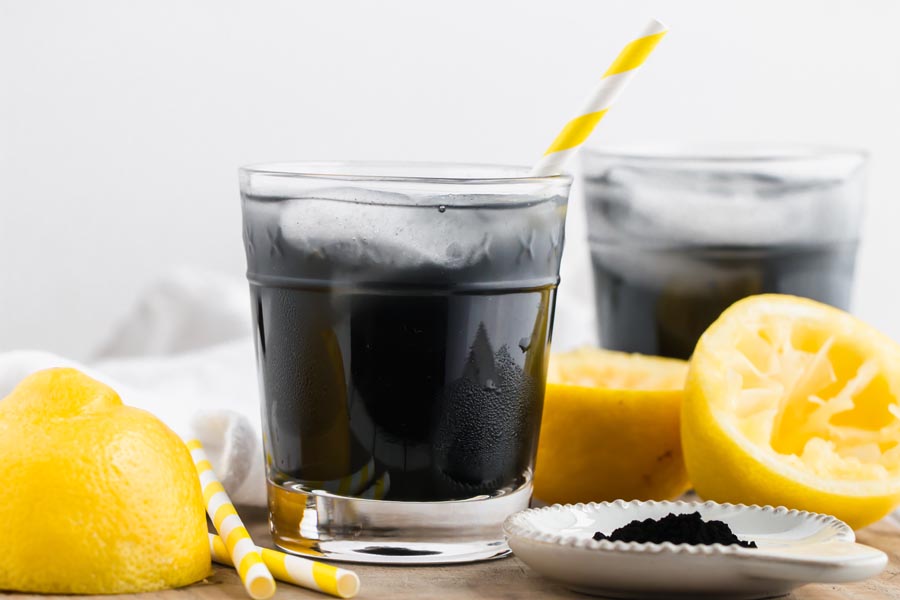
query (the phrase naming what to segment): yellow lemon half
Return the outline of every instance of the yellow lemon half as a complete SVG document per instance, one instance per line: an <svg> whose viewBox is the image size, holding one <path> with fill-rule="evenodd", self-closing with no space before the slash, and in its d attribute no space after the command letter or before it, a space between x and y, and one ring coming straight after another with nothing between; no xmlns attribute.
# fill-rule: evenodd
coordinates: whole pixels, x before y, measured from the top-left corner
<svg viewBox="0 0 900 600"><path fill-rule="evenodd" d="M900 347L875 329L838 309L811 300L779 295L762 295L741 300L730 308L702 335L691 361L682 418L682 438L689 475L700 497L723 502L784 506L835 515L857 529L886 515L900 500L900 407L896 404L900 390Z"/></svg>
<svg viewBox="0 0 900 600"><path fill-rule="evenodd" d="M679 435L679 417L687 366L684 361L591 349L583 349L551 356L534 480L536 498L547 503L569 503L623 499L669 499L681 495L689 486L683 461Z"/></svg>
<svg viewBox="0 0 900 600"><path fill-rule="evenodd" d="M29 376L7 397L0 401L0 478L5 488L0 504L0 589L45 593L102 594L140 592L187 585L206 577L211 570L204 505L199 482L189 451L176 434L148 412L123 405L115 391L73 369L49 369Z"/></svg>

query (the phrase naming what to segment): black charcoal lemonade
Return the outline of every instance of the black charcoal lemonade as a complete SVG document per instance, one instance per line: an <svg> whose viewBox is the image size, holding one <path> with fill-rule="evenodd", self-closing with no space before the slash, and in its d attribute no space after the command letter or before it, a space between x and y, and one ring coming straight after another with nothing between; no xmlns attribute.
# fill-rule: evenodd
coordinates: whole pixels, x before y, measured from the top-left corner
<svg viewBox="0 0 900 600"><path fill-rule="evenodd" d="M554 288L465 289L449 282L443 287L418 287L412 280L402 289L369 288L365 282L338 286L299 280L288 286L251 285L259 347L259 365L266 402L264 415L271 459L270 473L275 479L352 496L365 494L381 481L381 498L389 500L428 501L462 499L521 487L532 464L544 393L544 356L550 328L545 316L554 298Z"/></svg>
<svg viewBox="0 0 900 600"><path fill-rule="evenodd" d="M856 242L800 246L792 245L756 247L703 246L673 250L618 246L595 241L591 247L596 304L603 327L601 334L603 345L610 349L688 359L700 335L730 305L746 296L765 293L781 293L807 297L844 309L849 305L857 246ZM644 276L632 269L617 269L616 265L633 261L659 265L662 271L653 277ZM676 261L680 263L668 271L665 266Z"/></svg>
<svg viewBox="0 0 900 600"><path fill-rule="evenodd" d="M846 310L849 306L860 224L865 156L857 152L792 146L768 151L741 146L704 148L664 148L651 152L617 153L587 152L583 163L590 249L601 345L611 349L688 359L700 335L729 305L751 294L778 293L808 297Z"/></svg>
<svg viewBox="0 0 900 600"><path fill-rule="evenodd" d="M300 536L316 539L316 549L347 557L346 546L329 546L323 539L346 534L369 540L348 559L423 562L423 557L442 555L442 560L468 560L505 551L499 526L506 513L527 505L541 416L566 205L567 179L520 185L503 180L468 184L440 180L382 181L298 177L287 191L277 175L249 172L243 184L244 231L261 388L263 425L273 526L282 546L293 547L283 530L294 528ZM446 521L450 503L474 509L484 501L515 502L493 517L487 508L456 528L460 537L481 518L494 519L479 554L454 558L451 552L403 542L428 531L439 538L456 535ZM310 510L287 508L296 493L318 500L314 533L304 533L296 515ZM418 503L436 503L430 521L400 535L390 519L401 519L408 530ZM412 503L395 515L365 513L382 510L371 501Z"/></svg>

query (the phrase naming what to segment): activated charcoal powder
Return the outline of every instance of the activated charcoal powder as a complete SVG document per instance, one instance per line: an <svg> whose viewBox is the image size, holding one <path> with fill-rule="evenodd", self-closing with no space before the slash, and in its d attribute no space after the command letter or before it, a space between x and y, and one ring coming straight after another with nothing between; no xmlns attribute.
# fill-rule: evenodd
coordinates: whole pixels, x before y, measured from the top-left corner
<svg viewBox="0 0 900 600"><path fill-rule="evenodd" d="M756 542L740 540L726 523L716 520L704 521L698 512L684 514L670 514L660 519L649 518L642 521L635 520L607 535L599 531L594 534L593 539L615 541L647 543L700 544L738 545L745 548L757 548Z"/></svg>

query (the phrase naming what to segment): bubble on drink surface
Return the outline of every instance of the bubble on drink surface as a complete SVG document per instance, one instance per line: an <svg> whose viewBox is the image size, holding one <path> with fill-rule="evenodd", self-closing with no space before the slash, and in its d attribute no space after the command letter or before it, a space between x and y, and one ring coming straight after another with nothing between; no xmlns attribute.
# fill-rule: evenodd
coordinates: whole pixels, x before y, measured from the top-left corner
<svg viewBox="0 0 900 600"><path fill-rule="evenodd" d="M518 346L523 353L525 353L531 348L532 342L532 337L521 337L518 343Z"/></svg>

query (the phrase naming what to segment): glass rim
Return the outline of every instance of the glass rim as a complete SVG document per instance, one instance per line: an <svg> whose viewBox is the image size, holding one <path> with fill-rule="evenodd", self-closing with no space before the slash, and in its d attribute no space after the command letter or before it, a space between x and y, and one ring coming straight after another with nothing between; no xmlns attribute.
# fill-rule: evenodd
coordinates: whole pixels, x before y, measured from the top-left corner
<svg viewBox="0 0 900 600"><path fill-rule="evenodd" d="M353 160L311 160L256 163L242 166L238 169L241 174L293 178L365 182L469 185L571 184L573 177L568 173L546 176L531 176L529 167L505 164L430 161ZM465 172L473 175L430 175L422 174L403 175L389 174L407 171L437 172L443 170ZM499 175L503 172L521 172L523 175ZM486 175L475 175L482 170ZM499 174L490 176L491 171Z"/></svg>
<svg viewBox="0 0 900 600"><path fill-rule="evenodd" d="M826 144L783 142L646 142L598 148L585 147L583 151L583 159L588 157L660 163L675 163L692 162L721 164L744 163L772 163L811 162L852 159L866 162L871 154L862 148Z"/></svg>

